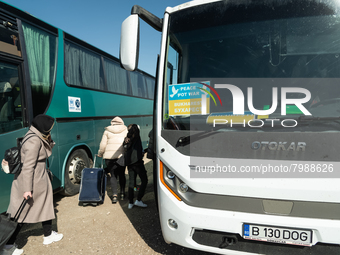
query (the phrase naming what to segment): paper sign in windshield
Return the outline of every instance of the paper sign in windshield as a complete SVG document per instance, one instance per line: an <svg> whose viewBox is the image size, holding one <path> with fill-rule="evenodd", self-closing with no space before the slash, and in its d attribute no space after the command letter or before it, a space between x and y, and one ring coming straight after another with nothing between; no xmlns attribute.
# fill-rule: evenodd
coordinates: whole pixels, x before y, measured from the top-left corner
<svg viewBox="0 0 340 255"><path fill-rule="evenodd" d="M206 85L210 86L210 82L203 82L201 83L190 83L171 85L169 87L169 98L168 96L169 104L169 116L180 115L194 115L209 114L210 110L210 89Z"/></svg>

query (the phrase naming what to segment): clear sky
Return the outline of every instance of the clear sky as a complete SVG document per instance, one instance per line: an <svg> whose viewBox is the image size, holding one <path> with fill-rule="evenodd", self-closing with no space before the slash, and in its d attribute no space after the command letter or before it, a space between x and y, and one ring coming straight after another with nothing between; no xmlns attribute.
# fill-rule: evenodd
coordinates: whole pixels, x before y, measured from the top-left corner
<svg viewBox="0 0 340 255"><path fill-rule="evenodd" d="M97 0L98 1L90 0L3 0L3 1L31 14L40 19L54 26L59 28L76 37L116 57L119 57L119 51L121 24L130 14L133 5L139 5L162 19L166 6L174 7L189 0ZM138 68L152 75L155 75L156 67L157 55L160 51L160 43L161 33L153 29L143 21L141 21L140 53L139 64Z"/></svg>

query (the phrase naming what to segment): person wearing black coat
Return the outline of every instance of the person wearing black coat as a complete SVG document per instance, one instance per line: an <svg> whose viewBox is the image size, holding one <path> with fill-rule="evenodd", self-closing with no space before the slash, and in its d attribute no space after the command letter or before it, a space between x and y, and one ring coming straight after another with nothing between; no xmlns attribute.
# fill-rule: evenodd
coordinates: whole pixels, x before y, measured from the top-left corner
<svg viewBox="0 0 340 255"><path fill-rule="evenodd" d="M131 209L135 205L141 207L147 207L147 205L141 201L144 195L148 181L146 170L144 164L143 157L144 153L141 140L140 135L139 127L135 124L130 124L128 127L128 132L127 136L124 140L123 146L125 150L125 165L128 165L129 181L128 195L129 203L128 208ZM134 196L134 181L137 174L141 180L141 184L138 193L137 198L135 202L133 202Z"/></svg>
<svg viewBox="0 0 340 255"><path fill-rule="evenodd" d="M154 160L155 154L154 149L153 128L149 133L149 142L147 150L147 158Z"/></svg>

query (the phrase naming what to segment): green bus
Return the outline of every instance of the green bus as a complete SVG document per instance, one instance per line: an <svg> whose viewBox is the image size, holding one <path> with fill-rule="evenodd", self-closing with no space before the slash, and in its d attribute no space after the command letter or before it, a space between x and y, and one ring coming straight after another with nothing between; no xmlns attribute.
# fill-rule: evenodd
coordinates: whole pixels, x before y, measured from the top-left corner
<svg viewBox="0 0 340 255"><path fill-rule="evenodd" d="M78 193L82 169L93 164L94 155L97 151L105 127L109 125L112 118L118 116L122 117L126 125L136 122L140 127L143 146L147 147L148 133L152 128L153 114L153 102L155 82L154 77L140 70L129 72L120 67L118 59L53 26L42 21L31 15L4 2L0 1L0 155L4 155L5 150L16 145L18 139L24 136L28 129L32 120L36 115L44 113L55 118L56 122L52 132L52 137L56 144L53 150L53 154L50 158L50 168L54 174L53 187L55 191L61 191L67 195L74 195ZM13 176L0 172L0 213L6 211L9 201L10 192Z"/></svg>

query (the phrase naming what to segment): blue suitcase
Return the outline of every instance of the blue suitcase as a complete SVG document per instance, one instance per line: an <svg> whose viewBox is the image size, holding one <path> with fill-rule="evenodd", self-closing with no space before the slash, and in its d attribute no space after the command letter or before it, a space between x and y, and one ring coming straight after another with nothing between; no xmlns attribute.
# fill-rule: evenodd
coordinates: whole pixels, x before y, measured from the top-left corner
<svg viewBox="0 0 340 255"><path fill-rule="evenodd" d="M85 168L82 170L82 174L80 186L79 199L79 204L84 206L88 204L95 205L101 204L104 202L106 187L106 174L102 166L101 168ZM94 161L94 167L95 165L95 160Z"/></svg>

